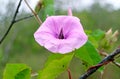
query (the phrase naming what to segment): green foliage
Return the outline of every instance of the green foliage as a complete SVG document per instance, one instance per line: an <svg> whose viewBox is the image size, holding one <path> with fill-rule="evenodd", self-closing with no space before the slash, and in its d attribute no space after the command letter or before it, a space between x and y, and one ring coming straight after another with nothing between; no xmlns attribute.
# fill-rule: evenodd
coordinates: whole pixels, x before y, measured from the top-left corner
<svg viewBox="0 0 120 79"><path fill-rule="evenodd" d="M0 61L1 63L1 59L3 58L3 52L1 48L0 49Z"/></svg>
<svg viewBox="0 0 120 79"><path fill-rule="evenodd" d="M89 40L90 40L95 47L96 48L100 47L99 46L100 41L104 38L105 34L105 32L99 29L97 30L96 30L92 32L88 33Z"/></svg>
<svg viewBox="0 0 120 79"><path fill-rule="evenodd" d="M79 17L82 24L85 29L92 29L92 30L96 28L95 25L96 27L95 23L96 25L96 21L92 19L94 18L90 16L92 15L87 11L85 11L87 10L83 11L79 13L75 12L74 14L76 14L74 15Z"/></svg>
<svg viewBox="0 0 120 79"><path fill-rule="evenodd" d="M91 36L95 38L97 42L98 41L99 41L104 37L105 33L105 32L99 29L97 30L96 30L93 32L92 32Z"/></svg>
<svg viewBox="0 0 120 79"><path fill-rule="evenodd" d="M42 8L38 7L41 9L37 9L39 8L36 6L37 13L38 11L39 10L40 10L40 14L39 12L40 17L42 20L43 22L46 18L48 14L48 16L54 15L54 0L43 0L41 5L44 6Z"/></svg>
<svg viewBox="0 0 120 79"><path fill-rule="evenodd" d="M99 57L98 52L96 49L101 45L104 46L101 48L105 48L108 50L107 48L110 46L114 46L115 48L115 45L110 45L108 40L105 39L102 39L103 37L104 37L105 33L103 30L106 30L112 27L113 27L113 30L115 30L119 28L120 22L120 10L110 10L110 11L105 8L100 6L101 5L93 5L91 9L79 12L75 12L76 16L80 18L81 22L85 28L86 29L90 29L89 33L88 34L90 42L89 40L84 46L77 50L76 51L76 56L83 61L84 64L87 65L87 68L96 64L100 61L100 55ZM29 64L32 68L33 71L36 71L44 65L42 64L46 58L46 54L45 52L49 52L45 50L36 43L33 37L33 34L38 27L35 26L38 26L34 20L35 19L27 19L29 20L24 20L15 24L13 28L9 34L7 38L4 42L2 46L2 49L0 49L0 60L3 56L6 62L4 62L5 64L10 62L20 62ZM67 56L57 54L55 54L50 57L49 58L45 65L45 68L39 72L39 79L53 79L57 77L58 75L66 70L72 58L72 54L68 54ZM30 79L30 70L27 66L19 64L8 64L4 72L3 79ZM43 0L43 1L40 6L38 5L36 6L36 10L34 10L38 13L39 11L39 14L43 22L45 19L47 14L50 15L54 15L54 3L53 5L54 0ZM113 67L108 68L106 78L113 79L113 78L118 79L120 78L119 71L116 72L116 70L120 70L116 68L118 67L113 66ZM4 33L6 28L7 28L9 22L11 22L11 19L7 20L8 17L5 18L1 20L4 20L0 23L1 25L0 33L1 35L0 36L3 36ZM14 12L13 5L12 6L11 10L6 10L7 15L13 14L12 12ZM1 65L0 72L0 78L2 78L1 73L3 72L1 72L4 68L4 64L0 64ZM92 31L99 28L100 29L104 29L101 31L101 30ZM11 47L7 51L9 52L6 52L6 50L8 46ZM115 72L108 72L112 70L110 69L114 69ZM109 77L108 73L109 74L113 73L112 75L109 75L113 77ZM72 68L74 64L76 67L76 64L75 62L72 66ZM59 11L62 13L63 13L60 9ZM20 15L21 18L24 15ZM13 44L9 45L9 42ZM27 55L30 58L26 58ZM76 73L71 74L74 75L76 75ZM104 42L100 42L101 40L103 41ZM120 42L116 43L119 44L119 43ZM3 53L4 51L4 55ZM47 54L48 57L48 53Z"/></svg>
<svg viewBox="0 0 120 79"><path fill-rule="evenodd" d="M76 52L75 56L76 54L76 58L77 56L80 60L84 61L83 62L86 66L87 69L89 67L95 65L101 60L101 58L95 47L94 47L90 41L88 41L84 46L74 52Z"/></svg>
<svg viewBox="0 0 120 79"><path fill-rule="evenodd" d="M31 73L31 69L27 66L24 64L7 64L5 70L4 69L3 79L30 79Z"/></svg>
<svg viewBox="0 0 120 79"><path fill-rule="evenodd" d="M63 72L66 71L70 62L71 61L74 54L75 53L72 53L68 54L64 54L66 55L58 54L52 54L48 59L45 65L44 69L39 72L39 76L38 79L54 79Z"/></svg>

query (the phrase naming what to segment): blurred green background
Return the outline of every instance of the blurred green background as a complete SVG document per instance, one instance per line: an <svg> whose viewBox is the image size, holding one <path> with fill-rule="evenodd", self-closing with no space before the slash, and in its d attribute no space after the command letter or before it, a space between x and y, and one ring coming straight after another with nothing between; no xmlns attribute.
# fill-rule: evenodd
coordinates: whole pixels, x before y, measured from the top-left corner
<svg viewBox="0 0 120 79"><path fill-rule="evenodd" d="M44 48L38 45L35 41L33 35L39 26L39 25L36 20L35 21L34 17L28 19L20 21L14 24L11 30L6 38L2 43L0 46L0 79L2 79L2 77L3 71L7 63L24 63L31 67L32 68L32 72L36 72L44 67L44 64L47 58L51 53ZM120 32L120 9L115 10L115 9L112 8L112 5L108 4L105 5L107 6L102 6L97 2L96 2L91 6L90 5L89 9L85 9L78 11L73 9L73 15L79 17L83 26L85 30L91 30L93 31L97 29L102 29L100 30L106 31L111 28L114 30L112 31L119 30ZM5 14L0 13L0 39L2 38L10 23L14 14L15 8L16 10L15 3L9 1L7 5L6 12ZM117 67L111 63L108 65L106 65L105 70L103 77L103 79L120 79L120 68ZM73 78L74 79L78 79L80 75L82 75L85 71L84 72L84 67L79 59L75 58L71 61L70 67ZM58 8L55 7L55 13L56 15L60 15L67 14L67 10L65 10ZM23 11L21 12L20 12L17 18L19 19L19 18L31 15L32 14L24 11ZM100 79L100 74L98 71L91 76L87 79ZM58 77L58 79L68 79L67 72L64 72L63 74ZM120 42L119 38L118 41L118 42L115 47L118 46L119 46ZM118 62L120 62L120 58L118 58ZM62 5L63 4L59 3L60 4ZM34 77L33 79L35 79ZM120 39L120 36L119 37Z"/></svg>

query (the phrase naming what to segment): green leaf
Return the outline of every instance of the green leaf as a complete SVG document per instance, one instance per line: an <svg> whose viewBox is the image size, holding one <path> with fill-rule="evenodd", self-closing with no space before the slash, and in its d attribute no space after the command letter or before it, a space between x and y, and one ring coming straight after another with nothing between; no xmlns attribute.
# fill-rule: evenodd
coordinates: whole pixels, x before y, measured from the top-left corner
<svg viewBox="0 0 120 79"><path fill-rule="evenodd" d="M4 69L3 79L30 79L31 75L31 69L29 67L24 64L7 64L5 70Z"/></svg>
<svg viewBox="0 0 120 79"><path fill-rule="evenodd" d="M54 0L43 0L43 6L39 14L41 19L42 19L43 22L46 18L48 14L48 16L54 15Z"/></svg>
<svg viewBox="0 0 120 79"><path fill-rule="evenodd" d="M42 69L39 73L38 79L54 79L63 72L66 71L69 65L70 61L71 61L74 54L72 53L68 54L64 54L66 55L60 54L52 54L48 59L43 70Z"/></svg>
<svg viewBox="0 0 120 79"><path fill-rule="evenodd" d="M84 61L82 62L86 65L86 69L87 68L91 66L93 66L99 63L97 62L100 62L101 58L99 54L95 48L91 43L92 42L88 41L87 42L84 46L74 52L77 54L75 54L77 58L78 57L80 60Z"/></svg>
<svg viewBox="0 0 120 79"><path fill-rule="evenodd" d="M90 34L88 34L89 38L89 39L96 48L100 47L99 46L100 41L104 38L105 34L105 32L99 29L97 30L96 30Z"/></svg>
<svg viewBox="0 0 120 79"><path fill-rule="evenodd" d="M99 29L95 30L92 34L92 36L97 40L95 41L99 41L105 36L105 32Z"/></svg>

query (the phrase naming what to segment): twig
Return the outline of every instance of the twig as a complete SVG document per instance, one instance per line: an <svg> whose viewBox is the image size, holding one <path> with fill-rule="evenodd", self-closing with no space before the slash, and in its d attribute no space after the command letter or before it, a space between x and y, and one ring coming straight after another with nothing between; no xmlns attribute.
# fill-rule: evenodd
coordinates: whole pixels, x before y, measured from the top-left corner
<svg viewBox="0 0 120 79"><path fill-rule="evenodd" d="M99 52L100 54L101 55L105 57L109 55L105 52L101 51ZM112 63L118 67L120 68L120 63L113 61ZM116 58L120 57L120 56L119 54Z"/></svg>
<svg viewBox="0 0 120 79"><path fill-rule="evenodd" d="M110 63L108 62L113 61L115 56L119 54L120 54L120 48L118 49L117 49L112 53L103 59L102 61L98 63L99 64L94 67L89 69L86 73L82 75L79 79L87 79L87 77L88 77L92 74L102 66L106 64L105 63L107 64L107 62Z"/></svg>
<svg viewBox="0 0 120 79"><path fill-rule="evenodd" d="M32 15L25 17L15 20L15 22L17 22L30 18L34 16L35 15Z"/></svg>
<svg viewBox="0 0 120 79"><path fill-rule="evenodd" d="M31 76L32 77L38 76L38 73L32 73Z"/></svg>
<svg viewBox="0 0 120 79"><path fill-rule="evenodd" d="M100 73L100 79L103 79L103 76L104 76L104 70ZM104 68L105 69L105 68Z"/></svg>
<svg viewBox="0 0 120 79"><path fill-rule="evenodd" d="M70 69L67 69L69 79L73 79L72 78L71 74Z"/></svg>
<svg viewBox="0 0 120 79"><path fill-rule="evenodd" d="M115 64L113 65L115 65L120 68L120 63L113 61L111 62Z"/></svg>
<svg viewBox="0 0 120 79"><path fill-rule="evenodd" d="M22 0L20 0L16 10L12 20L10 25L6 32L0 41L0 45L2 43L5 38L8 34L12 27L15 22L16 17L18 13Z"/></svg>
<svg viewBox="0 0 120 79"><path fill-rule="evenodd" d="M31 11L35 17L39 24L40 26L42 23L41 19L40 19L35 11L33 11L33 10L30 6L26 0L24 0L26 4Z"/></svg>

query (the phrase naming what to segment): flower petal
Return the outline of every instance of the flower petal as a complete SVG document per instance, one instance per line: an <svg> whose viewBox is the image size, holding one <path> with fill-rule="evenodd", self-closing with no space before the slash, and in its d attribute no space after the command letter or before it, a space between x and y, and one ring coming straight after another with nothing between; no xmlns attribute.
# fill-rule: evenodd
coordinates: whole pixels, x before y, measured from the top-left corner
<svg viewBox="0 0 120 79"><path fill-rule="evenodd" d="M35 33L34 35L35 39L40 45L45 47L46 48L50 51L54 53L60 53L62 54L72 52L74 50L79 48L85 44L87 40L87 36L84 32L83 28L80 22L79 18L72 16L51 16L49 17L45 20L45 21L39 28ZM62 28L63 30L63 34L65 38L66 39L59 39L58 37L61 30Z"/></svg>

